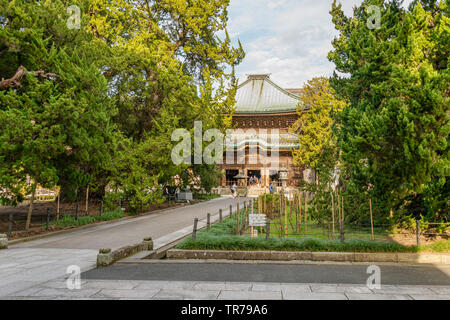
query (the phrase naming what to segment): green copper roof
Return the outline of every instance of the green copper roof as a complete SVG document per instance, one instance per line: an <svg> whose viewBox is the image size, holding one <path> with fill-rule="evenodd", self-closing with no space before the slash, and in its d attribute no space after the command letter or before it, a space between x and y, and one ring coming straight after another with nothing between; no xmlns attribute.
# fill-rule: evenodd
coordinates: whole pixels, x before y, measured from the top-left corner
<svg viewBox="0 0 450 320"><path fill-rule="evenodd" d="M249 75L247 80L238 87L236 95L236 114L249 114L253 113L257 114L266 113L280 113L295 112L299 101L299 96L296 95L280 87L269 79L269 75L265 74L261 75Z"/></svg>

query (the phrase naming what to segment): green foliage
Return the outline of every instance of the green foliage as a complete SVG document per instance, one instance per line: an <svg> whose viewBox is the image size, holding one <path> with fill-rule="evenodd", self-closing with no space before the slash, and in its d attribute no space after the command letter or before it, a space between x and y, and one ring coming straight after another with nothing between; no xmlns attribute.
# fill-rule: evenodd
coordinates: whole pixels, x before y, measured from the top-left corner
<svg viewBox="0 0 450 320"><path fill-rule="evenodd" d="M280 197L279 194L275 193L267 193L263 195L262 196L262 200L269 203L275 202L279 201Z"/></svg>
<svg viewBox="0 0 450 320"><path fill-rule="evenodd" d="M117 112L109 95L106 80L101 74L90 55L95 48L90 35L86 32L69 30L61 16L66 17L64 3L60 1L48 2L37 5L35 1L14 1L14 5L3 0L0 4L5 11L1 14L6 18L6 22L0 29L0 50L8 53L0 56L0 64L5 66L1 71L1 77L10 78L21 65L28 71L39 71L58 75L45 80L35 74L28 74L22 81L21 85L17 90L0 90L0 121L2 129L0 133L0 185L6 190L1 196L12 204L17 204L32 188L26 181L28 177L41 186L50 188L58 184L64 186L68 181L73 184L69 197L73 199L79 186L73 180L74 174L80 171L80 175L96 177L111 165L111 151L116 132L109 118ZM74 1L83 8L86 2Z"/></svg>
<svg viewBox="0 0 450 320"><path fill-rule="evenodd" d="M50 225L54 225L65 228L66 227L76 226L80 226L97 222L114 220L123 218L124 216L123 211L118 210L116 211L104 212L102 216L98 215L94 216L80 216L77 221L73 216L69 215L65 215L57 221L55 220L50 222Z"/></svg>
<svg viewBox="0 0 450 320"><path fill-rule="evenodd" d="M344 108L346 102L338 100L335 96L334 90L330 87L328 79L323 77L312 79L304 86L297 112L299 116L291 130L299 133L298 143L301 146L293 151L293 159L295 164L308 167L313 169L325 178L330 176L333 172L337 162L338 156L338 150L336 144L336 137L333 133L332 129L335 123L334 116Z"/></svg>
<svg viewBox="0 0 450 320"><path fill-rule="evenodd" d="M158 184L157 176L152 175L152 165L150 156L153 142L149 139L141 143L132 143L131 140L126 140L120 146L115 159L115 165L108 180L110 189L117 191L108 196L108 203L113 201L117 204L120 196L122 203L127 206L127 211L136 212L148 206L150 202L159 204L162 200L162 191Z"/></svg>
<svg viewBox="0 0 450 320"><path fill-rule="evenodd" d="M432 181L425 186L424 193L424 197L426 202L430 209L428 212L427 218L432 218L438 222L450 222L450 175L445 177L433 177ZM433 217L430 216L432 213Z"/></svg>
<svg viewBox="0 0 450 320"><path fill-rule="evenodd" d="M119 206L119 199L123 199L124 197L124 193L122 192L107 192L103 198L104 203L104 207L106 210L117 211L122 210Z"/></svg>
<svg viewBox="0 0 450 320"><path fill-rule="evenodd" d="M209 192L217 182L217 171L215 167L176 165L172 162L170 155L175 143L170 140L174 129L185 128L191 132L195 121L202 121L204 130L211 128L224 129L231 124L223 114L231 114L235 91L234 71L226 72L231 65L231 71L242 59L244 54L242 48L232 48L227 32L227 11L228 1L198 1L191 3L173 0L161 1L112 2L100 0L94 1L90 24L96 35L108 49L104 69L119 111L114 120L127 140L120 144L114 161L115 165L108 180L112 187L124 192L131 210L137 210L150 201L159 202L162 185L174 185L174 178L187 171L195 175L189 181ZM226 33L222 39L218 34L222 32ZM183 186L189 184L183 181Z"/></svg>
<svg viewBox="0 0 450 320"><path fill-rule="evenodd" d="M354 9L354 15L350 18L345 16L340 6L334 0L331 12L339 36L333 41L334 50L329 53L329 59L336 64L336 70L344 76L333 75L330 83L339 97L350 102L337 117L339 129L338 145L341 151L342 172L348 192L356 197L358 193L378 200L382 216L386 217L390 209L415 199L415 206L420 206L419 214L430 216L429 208L435 209L438 215L448 214L448 203L443 196L447 193L436 186L436 181L442 187L450 174L449 141L449 96L448 85L450 78L448 54L450 25L448 1L427 1L424 7L417 1L407 10L401 8L398 1L366 0ZM368 30L366 23L369 16L365 9L370 5L378 5L381 9L381 29ZM412 214L409 209L406 205L404 214Z"/></svg>
<svg viewBox="0 0 450 320"><path fill-rule="evenodd" d="M308 200L308 215L311 220L316 221L321 224L324 224L332 220L331 219L332 206L331 199L332 199L331 192L333 192L327 185L323 184L307 184L307 186L303 189L314 194L314 197ZM335 205L336 211L337 207L336 196L334 196ZM335 217L336 221L339 220Z"/></svg>
<svg viewBox="0 0 450 320"><path fill-rule="evenodd" d="M218 198L222 197L218 194L196 194L195 197L195 199L202 200L209 200Z"/></svg>
<svg viewBox="0 0 450 320"><path fill-rule="evenodd" d="M253 238L246 236L241 236L233 235L235 222L234 219L227 218L222 223L214 224L209 230L205 229L198 232L195 240L188 238L176 246L177 249L194 250L239 250L243 251L258 250L264 251L268 250L285 251L342 252L443 252L450 252L450 240L439 241L432 244L421 246L406 246L393 242L377 242L361 240L346 240L343 244L339 241L335 241L312 238L288 238L284 239L270 238L266 240L264 237L259 237Z"/></svg>
<svg viewBox="0 0 450 320"><path fill-rule="evenodd" d="M419 247L419 251L426 252L450 252L450 240L440 240L442 241L437 241L430 244L424 245Z"/></svg>
<svg viewBox="0 0 450 320"><path fill-rule="evenodd" d="M336 169L339 165L339 149L337 145L337 135L339 131L339 127L336 123L336 116L342 111L346 104L344 100L339 100L336 96L334 89L330 87L328 78L319 77L308 81L302 90L301 98L297 113L299 118L290 130L299 133L298 143L301 146L293 151L293 158L296 165L313 169L316 175L316 181L309 183L302 180L301 189L315 195L309 202L310 212L310 217L315 220L324 223L326 219L330 219L331 205L331 186L335 179Z"/></svg>
<svg viewBox="0 0 450 320"><path fill-rule="evenodd" d="M161 199L161 185L173 184L173 179L187 169L198 174L196 183L209 192L216 182L217 172L215 167L193 168L187 165L175 166L170 157L172 148L171 133L178 128L193 128L194 121L203 121L203 129L216 128L223 130L229 126L236 87L234 68L244 57L243 47L233 48L227 32L227 14L228 0L187 2L175 0L155 1L116 1L98 0L50 1L0 0L0 78L11 78L21 65L28 71L40 71L56 74L54 78L46 79L29 73L16 90L0 90L0 200L4 203L17 205L35 184L45 187L61 186L63 200L75 201L89 185L91 198L102 198L108 188L121 192L129 211L137 211L150 201L158 203ZM70 4L81 8L81 29L69 29L66 24L69 14L65 11ZM30 186L27 182L28 177L35 183Z"/></svg>
<svg viewBox="0 0 450 320"><path fill-rule="evenodd" d="M204 189L208 194L211 193L212 188L218 186L220 178L222 174L220 170L218 169L216 165L211 165L204 164L200 165L193 165L193 175L200 180L198 184L200 188Z"/></svg>
<svg viewBox="0 0 450 320"><path fill-rule="evenodd" d="M277 239L271 238L267 240L263 238L252 238L243 236L239 237L235 236L203 236L195 240L188 239L177 246L177 249L198 250L236 250L249 251L253 250L262 251L270 250L279 251L301 251L324 252L416 252L415 246L405 246L395 243L377 243L369 241L357 240L350 240L343 243L336 241L331 241L312 238L292 239Z"/></svg>
<svg viewBox="0 0 450 320"><path fill-rule="evenodd" d="M347 241L343 244L337 241L331 241L313 238L291 238L283 239L269 238L267 241L264 237L252 238L245 236L239 236L233 235L234 227L235 223L234 219L226 219L220 224L213 225L210 230L203 230L198 232L195 240L188 238L178 245L176 249L223 250L268 250L291 251L318 251L339 252L343 251L362 252L412 252L416 250L415 247L408 247L393 243L379 243L367 241L355 240L351 240Z"/></svg>

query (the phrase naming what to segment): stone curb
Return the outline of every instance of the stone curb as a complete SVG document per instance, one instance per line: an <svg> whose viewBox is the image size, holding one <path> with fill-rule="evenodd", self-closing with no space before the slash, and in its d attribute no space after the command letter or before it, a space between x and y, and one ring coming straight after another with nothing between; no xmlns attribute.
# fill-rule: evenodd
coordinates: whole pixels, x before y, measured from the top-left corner
<svg viewBox="0 0 450 320"><path fill-rule="evenodd" d="M450 254L430 253L370 253L348 252L313 252L291 251L238 251L216 250L188 250L172 249L167 251L167 259L216 259L239 260L270 260L287 261L298 260L348 262L384 262L407 263L418 263L450 265Z"/></svg>
<svg viewBox="0 0 450 320"><path fill-rule="evenodd" d="M115 250L107 249L100 249L97 258L97 267L103 267L111 265L116 262L120 260L128 257L142 251L153 251L153 242L150 237L145 239L142 243L137 244L123 247Z"/></svg>
<svg viewBox="0 0 450 320"><path fill-rule="evenodd" d="M0 249L7 249L8 247L8 239L6 235L7 234L0 234Z"/></svg>

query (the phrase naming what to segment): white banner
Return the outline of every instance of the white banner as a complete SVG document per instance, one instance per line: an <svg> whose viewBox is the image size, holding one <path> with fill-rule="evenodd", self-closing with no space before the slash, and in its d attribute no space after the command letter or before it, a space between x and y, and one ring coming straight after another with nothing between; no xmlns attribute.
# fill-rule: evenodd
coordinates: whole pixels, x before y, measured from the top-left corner
<svg viewBox="0 0 450 320"><path fill-rule="evenodd" d="M263 227L266 226L266 215L264 214L249 214L249 226L255 227L259 227L259 226Z"/></svg>

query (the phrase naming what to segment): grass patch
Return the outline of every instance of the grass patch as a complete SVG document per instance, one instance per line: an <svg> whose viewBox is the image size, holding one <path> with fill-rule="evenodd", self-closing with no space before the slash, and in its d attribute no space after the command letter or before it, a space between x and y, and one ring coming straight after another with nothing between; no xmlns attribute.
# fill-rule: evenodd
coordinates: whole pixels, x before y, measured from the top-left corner
<svg viewBox="0 0 450 320"><path fill-rule="evenodd" d="M420 246L419 249L420 252L450 252L450 240L439 240L441 241L437 241L430 244Z"/></svg>
<svg viewBox="0 0 450 320"><path fill-rule="evenodd" d="M267 240L261 237L255 238L251 238L247 236L232 236L198 235L196 240L187 239L178 245L176 249L201 250L227 250L250 251L256 250L259 251L304 251L327 252L417 252L416 246L405 246L395 243L372 242L365 240L348 240L343 243L336 241L327 240L312 238L295 238L277 239L271 238Z"/></svg>
<svg viewBox="0 0 450 320"><path fill-rule="evenodd" d="M305 230L305 223L300 224L298 233L296 229L295 217L288 219L287 232L289 238L300 238L309 237L327 240L331 240L333 237L332 224L328 225L322 225L315 221L308 221L307 232ZM372 240L371 227L361 226L355 226L347 223L344 227L345 239L352 240ZM280 224L280 219L271 220L270 231L272 237L279 237L284 235L284 218ZM378 227L374 227L374 241L383 242L389 241L392 231ZM338 223L335 223L334 232L334 238L337 239L340 235L340 230Z"/></svg>
<svg viewBox="0 0 450 320"><path fill-rule="evenodd" d="M401 245L395 242L386 242L351 239L344 242L309 237L301 238L269 238L267 241L264 236L253 238L246 236L240 236L234 235L235 224L236 220L232 218L227 218L221 223L213 225L210 230L203 229L197 233L196 241L188 238L176 246L177 249L194 250L225 250L248 251L304 251L327 252L446 252L450 251L450 240L439 241L435 243L418 247Z"/></svg>
<svg viewBox="0 0 450 320"><path fill-rule="evenodd" d="M80 216L77 221L73 216L69 215L65 215L57 221L55 220L51 221L49 225L53 225L61 227L80 226L97 222L104 221L114 220L119 219L124 217L124 212L120 210L116 210L118 211L104 212L102 216L98 215L92 216Z"/></svg>
<svg viewBox="0 0 450 320"><path fill-rule="evenodd" d="M195 199L200 200L210 200L214 199L219 198L222 196L218 194L196 194L195 197Z"/></svg>
<svg viewBox="0 0 450 320"><path fill-rule="evenodd" d="M307 217L307 223L305 223L305 213L296 215L296 211L295 206L291 211L291 203L287 202L287 214L283 211L280 216L279 210L271 213L270 228L270 236L278 238L284 237L286 233L288 238L304 238L306 237L327 240L337 240L340 235L340 227L337 217L333 227L332 221L325 220L321 223L320 221L311 219L309 215ZM345 240L365 240L372 241L372 233L370 225L357 225L346 223L344 226ZM374 241L381 242L388 242L391 240L392 228L385 226L374 226Z"/></svg>

